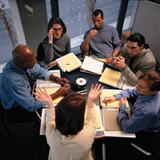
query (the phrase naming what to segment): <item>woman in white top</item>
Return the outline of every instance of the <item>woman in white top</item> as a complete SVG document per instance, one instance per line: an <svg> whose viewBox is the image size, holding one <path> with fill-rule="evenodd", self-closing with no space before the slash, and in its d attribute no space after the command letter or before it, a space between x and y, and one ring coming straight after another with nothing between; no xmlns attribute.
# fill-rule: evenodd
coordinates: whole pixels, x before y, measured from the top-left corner
<svg viewBox="0 0 160 160"><path fill-rule="evenodd" d="M100 85L96 84L94 88L93 84L88 96L87 107L87 116L85 121L85 111L86 101L83 95L79 93L74 93L70 94L64 98L54 107L53 103L51 98L44 88L44 92L41 90L36 90L38 94L34 93L37 97L36 99L43 102L46 102L48 107L47 114L47 127L46 132L47 142L50 147L49 160L92 160L91 153L91 148L94 141L94 138L96 134L97 126L96 117L94 109L94 100L99 97L103 88L104 87L100 88Z"/></svg>

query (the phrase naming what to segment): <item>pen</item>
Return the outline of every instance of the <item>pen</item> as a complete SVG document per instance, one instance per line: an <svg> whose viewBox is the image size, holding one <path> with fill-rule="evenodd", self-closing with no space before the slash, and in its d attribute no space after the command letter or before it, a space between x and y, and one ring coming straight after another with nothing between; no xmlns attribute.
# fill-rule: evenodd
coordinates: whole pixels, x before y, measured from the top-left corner
<svg viewBox="0 0 160 160"><path fill-rule="evenodd" d="M85 93L80 93L84 95L89 94L88 92L87 92Z"/></svg>
<svg viewBox="0 0 160 160"><path fill-rule="evenodd" d="M74 64L77 65L77 63L66 63L66 65L70 65Z"/></svg>
<svg viewBox="0 0 160 160"><path fill-rule="evenodd" d="M76 92L79 93L86 92L88 90L86 89L84 90Z"/></svg>

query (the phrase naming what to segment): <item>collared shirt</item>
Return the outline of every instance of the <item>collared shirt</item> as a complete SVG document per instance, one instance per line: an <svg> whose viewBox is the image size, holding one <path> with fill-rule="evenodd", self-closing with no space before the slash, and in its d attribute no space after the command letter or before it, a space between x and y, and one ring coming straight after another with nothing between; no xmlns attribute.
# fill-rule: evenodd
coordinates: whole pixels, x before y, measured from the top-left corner
<svg viewBox="0 0 160 160"><path fill-rule="evenodd" d="M116 99L116 100L120 100L122 97L133 98L135 101L135 103L134 103L131 111L132 115L129 120L128 115L128 114L125 110L126 106L125 104L121 104L120 108L120 112L118 116L118 121L121 128L124 132L130 133L134 133L138 132L142 130L146 132L156 132L160 131L160 92L156 93L158 94L150 95L142 95L137 93L137 89L129 90L131 89L126 89L119 93L120 94L115 95Z"/></svg>
<svg viewBox="0 0 160 160"><path fill-rule="evenodd" d="M81 47L83 43L87 37L90 31L90 30L95 29L98 31L98 34L93 36L90 40L89 43L89 50L91 51L91 55L98 58L103 58L105 59L111 56L114 50L115 49L116 49L120 50L121 46L121 41L120 41L118 33L115 27L110 26L105 24L101 24L103 25L98 29L97 29L94 27L87 31L84 36L84 40L81 45Z"/></svg>
<svg viewBox="0 0 160 160"><path fill-rule="evenodd" d="M31 88L25 71L19 68L13 61L13 59L11 59L7 64L4 69L0 78L0 93L2 106L6 109L10 109L19 106L21 106L30 112L32 112L46 106L46 104L34 99L34 98L31 94L32 89ZM48 80L51 74L52 73L48 71L41 67L36 63L32 69L27 69L27 73L34 79L36 80L37 78L42 79Z"/></svg>

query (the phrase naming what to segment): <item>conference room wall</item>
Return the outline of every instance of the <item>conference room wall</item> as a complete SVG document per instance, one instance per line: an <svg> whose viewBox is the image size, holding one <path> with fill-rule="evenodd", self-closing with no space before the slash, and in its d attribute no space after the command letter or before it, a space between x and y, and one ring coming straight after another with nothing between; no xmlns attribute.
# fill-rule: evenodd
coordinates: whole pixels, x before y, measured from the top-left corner
<svg viewBox="0 0 160 160"><path fill-rule="evenodd" d="M137 11L133 24L132 33L139 32L145 37L146 41L150 46L150 48L152 51L155 57L160 61L160 50L159 46L160 40L160 17L159 19L160 13L160 4L148 1L140 1L138 7Z"/></svg>

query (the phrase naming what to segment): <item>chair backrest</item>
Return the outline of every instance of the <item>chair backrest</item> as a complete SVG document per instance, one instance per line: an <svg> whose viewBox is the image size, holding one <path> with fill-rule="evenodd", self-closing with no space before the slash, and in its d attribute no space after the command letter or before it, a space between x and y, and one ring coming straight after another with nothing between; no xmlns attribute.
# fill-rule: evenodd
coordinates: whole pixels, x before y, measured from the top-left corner
<svg viewBox="0 0 160 160"><path fill-rule="evenodd" d="M157 69L160 68L160 63L156 58L156 65L155 70L159 70Z"/></svg>
<svg viewBox="0 0 160 160"><path fill-rule="evenodd" d="M3 119L5 114L5 110L2 105L1 102L1 96L0 98L0 119Z"/></svg>
<svg viewBox="0 0 160 160"><path fill-rule="evenodd" d="M44 61L45 53L43 47L42 42L38 45L37 52L37 57L36 57L39 62Z"/></svg>

